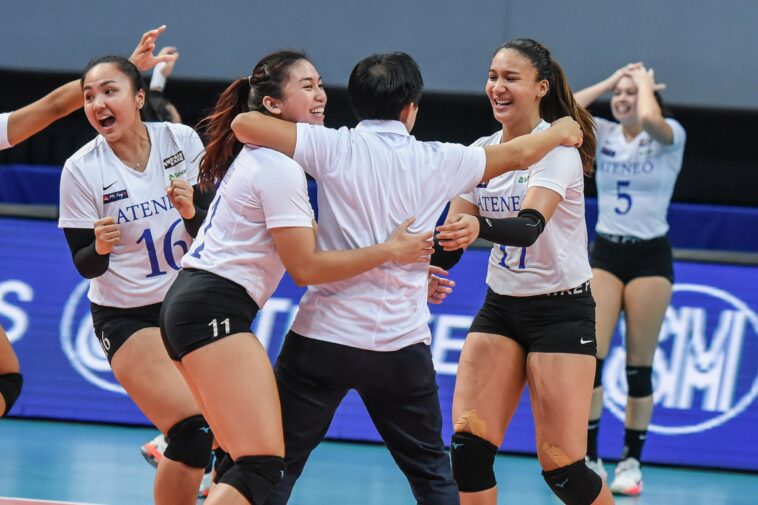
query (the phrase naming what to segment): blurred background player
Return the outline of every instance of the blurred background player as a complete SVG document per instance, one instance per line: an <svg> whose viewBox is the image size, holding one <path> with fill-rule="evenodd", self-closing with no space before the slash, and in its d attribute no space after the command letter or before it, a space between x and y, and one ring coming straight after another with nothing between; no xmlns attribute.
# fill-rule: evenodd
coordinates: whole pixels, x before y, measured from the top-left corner
<svg viewBox="0 0 758 505"><path fill-rule="evenodd" d="M588 462L603 478L607 475L598 454L597 440L602 409L602 369L620 313L624 313L624 337L628 391L622 459L616 468L611 490L617 494L638 495L642 490L641 455L653 409L652 366L662 324L671 296L674 276L671 246L667 237L668 225L666 216L676 180L682 166L686 134L681 124L670 117L657 91L666 87L656 83L653 71L636 62L619 69L606 79L574 94L578 103L586 107L606 92L612 91L611 111L616 122L596 117L597 150L596 173L599 215L591 257L593 272L592 289L597 305L596 311L598 348L595 386L588 427Z"/></svg>

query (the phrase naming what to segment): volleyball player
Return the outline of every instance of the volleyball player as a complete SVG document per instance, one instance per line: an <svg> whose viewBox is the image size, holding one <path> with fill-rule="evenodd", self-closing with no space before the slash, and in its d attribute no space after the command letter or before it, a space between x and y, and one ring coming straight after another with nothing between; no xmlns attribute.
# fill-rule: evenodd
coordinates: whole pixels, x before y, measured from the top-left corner
<svg viewBox="0 0 758 505"><path fill-rule="evenodd" d="M596 348L594 318L594 303L590 290L591 272L587 255L587 236L584 215L583 177L592 170L595 145L591 115L575 103L565 75L546 47L531 39L515 39L499 47L493 56L485 89L496 119L503 129L474 143L478 146L496 145L548 128L548 122L568 114L575 118L586 132L582 148L558 147L525 170L512 172L493 179L452 202L447 220L437 237L444 249L465 246L478 235L494 243L489 259L486 298L470 328L459 359L453 403L454 433L451 444L452 465L462 504L496 504L498 488L493 468L495 455L527 383L535 427L538 458L545 481L562 502L571 505L612 504L612 496L600 478L585 465L587 409L591 400Z"/></svg>
<svg viewBox="0 0 758 505"><path fill-rule="evenodd" d="M146 90L137 68L124 57L108 56L92 60L84 70L81 80L85 115L99 135L66 160L61 181L61 202L59 226L63 228L77 270L91 281L89 292L94 329L116 378L146 416L168 437L169 443L156 474L154 497L157 504L195 504L199 482L210 455L212 435L189 389L165 352L158 328L158 317L163 297L180 268L179 259L187 250L203 219L210 194L193 189L197 176L197 161L204 147L197 135L190 127L167 123L144 123L139 114L146 102Z"/></svg>
<svg viewBox="0 0 758 505"><path fill-rule="evenodd" d="M80 80L78 79L58 88L44 97L18 110L7 113L0 113L0 151L12 147L41 131L55 121L82 107L82 96ZM8 413L20 394L23 382L18 360L3 328L0 325L0 418ZM169 61L174 57L169 55L154 56L155 40L167 28L163 25L144 34L129 59L141 70L148 70L161 61Z"/></svg>
<svg viewBox="0 0 758 505"><path fill-rule="evenodd" d="M597 117L597 182L599 214L591 257L593 271L592 288L597 304L598 357L588 432L588 458L590 466L605 478L606 473L598 454L597 442L602 406L602 369L621 311L625 317L626 374L628 387L622 460L616 467L611 489L615 493L634 496L642 492L641 454L652 415L653 401L652 366L661 328L672 294L673 266L671 246L666 235L669 227L666 216L676 180L682 166L686 134L680 123L669 117L657 90L666 86L656 84L653 71L638 63L625 66L604 80L576 93L576 101L587 106L607 91L612 91L611 110L616 123Z"/></svg>
<svg viewBox="0 0 758 505"><path fill-rule="evenodd" d="M418 504L459 503L441 436L441 415L429 342L427 294L427 265L400 265L389 263L343 281L308 287L274 368L283 408L286 472L267 504L285 504L312 450L322 441L338 405L350 389L357 390L390 452L409 481ZM361 121L355 129L334 129L303 123L294 124L255 112L239 115L231 125L239 140L272 148L296 160L318 183L319 221L318 245L321 251L376 244L408 215L417 216L414 230L431 231L448 200L503 172L527 166L563 141L570 146L580 142L581 133L574 120L567 119L541 133L498 146L484 148L415 140L410 134L416 118L423 82L417 63L405 52L370 56L357 63L351 74L347 90L354 113Z"/></svg>
<svg viewBox="0 0 758 505"><path fill-rule="evenodd" d="M211 185L221 183L199 237L181 263L185 267L167 295L160 321L167 348L194 392L220 444L230 456L217 474L217 484L209 494L207 505L240 503L263 504L284 470L284 449L280 404L273 373L265 349L249 330L255 315L276 288L286 268L299 285L338 281L383 265L429 262L431 232L415 235L405 232L412 219L404 220L385 243L359 248L347 244L343 251L324 251L317 249L312 211L308 202L305 176L300 165L278 152L266 148L243 147L229 127L236 114L252 110L284 120L323 125L326 97L317 70L300 52L282 51L265 56L254 68L250 77L237 80L222 94L212 114L205 120L209 141L200 168L200 183Z"/></svg>

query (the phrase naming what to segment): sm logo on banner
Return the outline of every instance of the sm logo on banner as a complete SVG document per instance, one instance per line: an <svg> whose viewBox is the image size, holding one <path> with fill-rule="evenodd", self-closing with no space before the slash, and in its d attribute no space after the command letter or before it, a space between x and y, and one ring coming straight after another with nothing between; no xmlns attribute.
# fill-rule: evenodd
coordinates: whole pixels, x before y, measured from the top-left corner
<svg viewBox="0 0 758 505"><path fill-rule="evenodd" d="M667 310L653 364L654 401L656 405L650 431L661 434L676 435L696 433L720 426L745 411L758 395L758 317L748 304L727 291L710 286L694 284L675 284L672 301ZM610 352L604 369L603 382L605 389L604 404L617 418L623 421L626 398L625 355L624 347L615 347ZM623 321L620 325L623 334Z"/></svg>

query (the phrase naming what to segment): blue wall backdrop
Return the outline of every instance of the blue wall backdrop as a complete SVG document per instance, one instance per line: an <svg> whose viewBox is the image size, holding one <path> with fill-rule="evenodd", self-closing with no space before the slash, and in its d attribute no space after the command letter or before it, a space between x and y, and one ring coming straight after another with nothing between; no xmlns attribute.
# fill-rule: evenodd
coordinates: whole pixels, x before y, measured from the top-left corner
<svg viewBox="0 0 758 505"><path fill-rule="evenodd" d="M758 470L758 402L758 290L758 267L677 262L675 293L664 324L654 367L656 408L645 458L652 462ZM0 218L0 319L20 357L27 388L10 414L15 416L141 424L148 423L116 383L93 333L86 295L87 283L74 270L64 238L54 222ZM455 292L442 306L432 306L433 351L445 418L444 437L449 440L451 429L449 416L458 357L469 325L485 294L484 281L488 250L470 250L451 275L458 283ZM605 367L606 408L601 436L601 456L615 459L621 454L623 406L625 400L624 353L618 333ZM286 278L256 319L253 328L274 360L303 291ZM356 395L350 395L341 407L328 435L334 438L375 441L380 439ZM526 395L510 426L503 449L518 452L534 452L534 432Z"/></svg>

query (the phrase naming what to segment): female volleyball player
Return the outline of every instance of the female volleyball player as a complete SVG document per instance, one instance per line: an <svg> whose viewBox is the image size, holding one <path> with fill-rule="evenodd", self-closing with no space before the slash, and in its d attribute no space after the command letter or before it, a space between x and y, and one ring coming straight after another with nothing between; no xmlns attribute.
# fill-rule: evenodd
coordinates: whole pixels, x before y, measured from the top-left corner
<svg viewBox="0 0 758 505"><path fill-rule="evenodd" d="M585 465L587 409L591 401L596 349L593 300L589 282L591 275L587 254L587 238L584 214L583 176L592 170L595 146L591 115L575 103L564 73L546 47L531 39L515 39L498 48L493 56L485 89L496 119L503 129L473 145L496 145L548 127L548 122L568 114L578 121L586 133L581 149L558 147L525 170L502 175L453 201L447 222L437 237L446 250L467 245L478 234L494 243L489 259L486 300L471 325L460 356L453 402L454 433L451 445L453 471L463 504L496 504L497 486L493 468L494 459L524 389L528 385L535 426L538 457L544 478L554 493L567 505L612 504L612 497L600 478Z"/></svg>
<svg viewBox="0 0 758 505"><path fill-rule="evenodd" d="M117 379L146 416L168 437L169 443L156 475L154 494L156 504L195 504L199 482L210 455L212 435L189 389L165 352L158 328L158 316L164 296L180 268L180 258L187 250L203 219L209 195L193 189L197 176L197 161L204 148L197 134L186 126L167 123L144 123L139 114L146 102L146 90L137 68L123 57L107 56L90 61L81 77L85 116L99 135L66 161L61 180L61 202L59 226L63 228L77 270L91 281L89 292L94 329Z"/></svg>
<svg viewBox="0 0 758 505"><path fill-rule="evenodd" d="M300 53L285 51L267 55L254 68L251 77L237 80L222 94L212 114L205 120L209 142L200 167L200 182L208 186L221 182L199 237L181 263L185 268L166 296L160 322L167 349L190 385L222 448L231 456L209 495L207 505L241 503L262 505L284 471L284 447L280 402L274 377L266 351L250 330L254 317L279 284L285 268L299 285L339 281L385 264L426 263L431 253L431 232L413 236L405 231L413 219L405 219L385 243L349 250L323 252L316 247L316 236L302 168L288 157L269 149L242 146L229 127L237 114L252 110L288 121L323 125L326 98L317 69Z"/></svg>
<svg viewBox="0 0 758 505"><path fill-rule="evenodd" d="M42 130L55 121L82 107L81 81L77 79L60 87L33 103L9 113L0 113L0 150L6 149L18 144ZM8 413L20 394L23 382L18 360L1 325L0 328L0 418ZM145 33L129 59L142 71L148 70L161 61L170 61L174 57L170 55L153 55L156 38L166 29L165 25Z"/></svg>
<svg viewBox="0 0 758 505"><path fill-rule="evenodd" d="M605 478L605 471L598 455L597 442L602 406L602 369L620 313L624 311L625 327L626 371L628 390L625 423L624 449L611 486L612 492L627 495L639 495L642 490L641 455L653 409L652 366L662 324L672 294L673 264L671 247L666 235L669 227L666 217L674 186L682 165L686 133L680 123L670 118L656 90L664 86L655 84L654 72L638 63L623 67L604 80L576 93L576 101L586 107L607 91L612 91L611 110L616 123L597 117L597 180L599 216L591 258L593 271L592 288L597 304L598 357L588 432L588 460L592 468Z"/></svg>

